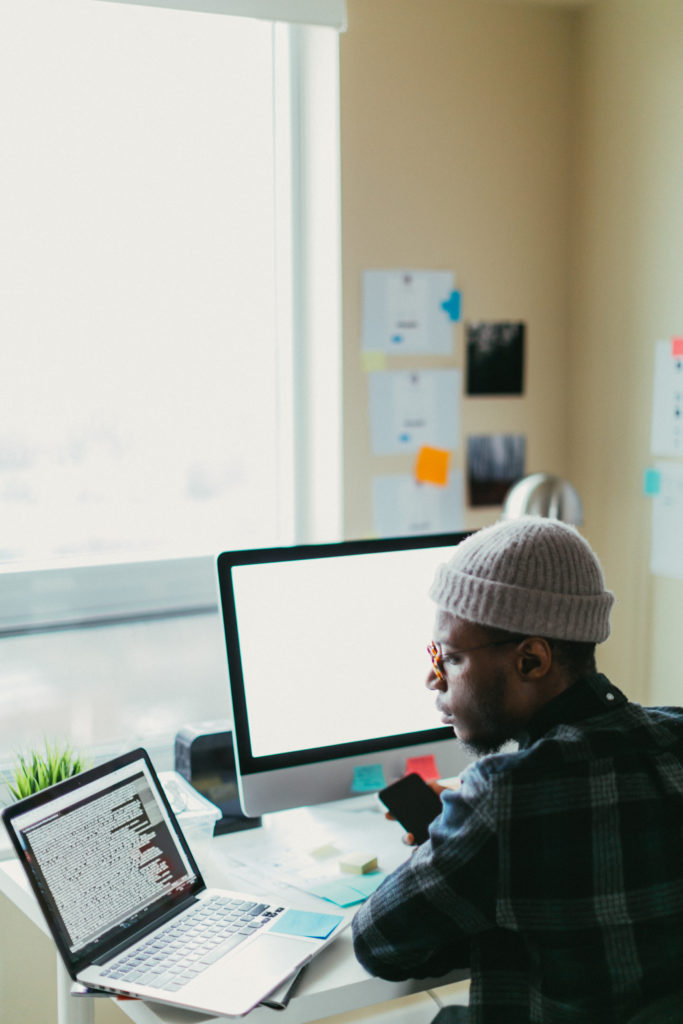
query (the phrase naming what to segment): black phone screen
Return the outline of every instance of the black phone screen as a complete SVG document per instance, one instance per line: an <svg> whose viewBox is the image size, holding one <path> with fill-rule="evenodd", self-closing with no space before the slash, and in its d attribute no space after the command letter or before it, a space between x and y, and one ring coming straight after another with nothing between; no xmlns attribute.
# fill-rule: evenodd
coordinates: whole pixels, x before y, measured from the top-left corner
<svg viewBox="0 0 683 1024"><path fill-rule="evenodd" d="M411 773L380 791L378 795L389 811L408 832L412 834L418 844L424 842L428 837L428 827L432 820L440 814L442 809L441 799L417 773Z"/></svg>

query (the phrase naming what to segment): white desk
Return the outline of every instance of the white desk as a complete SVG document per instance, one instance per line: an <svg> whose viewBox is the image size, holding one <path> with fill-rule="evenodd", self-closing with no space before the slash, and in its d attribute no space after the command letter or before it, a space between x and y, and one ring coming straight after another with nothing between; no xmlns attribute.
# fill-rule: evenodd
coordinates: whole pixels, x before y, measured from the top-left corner
<svg viewBox="0 0 683 1024"><path fill-rule="evenodd" d="M381 869L389 872L411 853L401 841L401 827L385 820L375 797L361 797L335 804L266 816L263 827L195 843L192 847L208 885L248 889L300 908L352 915L353 909L345 912L282 881L282 873L298 852L313 849L323 840L333 841L346 852L356 848L378 855ZM349 928L306 967L294 996L284 1012L260 1006L248 1015L249 1024L275 1024L275 1017L284 1024L301 1024L464 980L468 972L458 970L438 980L421 979L397 983L371 977L355 960ZM19 863L13 859L0 863L0 890L45 933L49 932ZM206 1020L221 1021L230 1018L213 1018L156 1003L132 1000L116 1002L124 1013L139 1024L190 1024ZM59 960L58 969L58 1024L94 1024L94 997L71 997L70 980Z"/></svg>

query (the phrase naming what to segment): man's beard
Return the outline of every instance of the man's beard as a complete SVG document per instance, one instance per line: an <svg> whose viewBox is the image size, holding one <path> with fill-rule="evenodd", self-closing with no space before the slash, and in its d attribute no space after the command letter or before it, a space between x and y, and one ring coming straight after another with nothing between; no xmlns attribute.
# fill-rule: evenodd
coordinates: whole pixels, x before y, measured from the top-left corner
<svg viewBox="0 0 683 1024"><path fill-rule="evenodd" d="M510 741L515 739L519 728L518 724L511 721L505 713L504 709L505 695L505 680L502 675L498 675L493 679L492 684L480 701L477 708L479 720L478 734L467 741L463 741L463 745L471 752L478 757L498 752L500 748Z"/></svg>
<svg viewBox="0 0 683 1024"><path fill-rule="evenodd" d="M496 753L513 737L506 737L498 739L492 737L483 739L476 738L469 742L462 742L465 748L477 757L481 757L490 754Z"/></svg>

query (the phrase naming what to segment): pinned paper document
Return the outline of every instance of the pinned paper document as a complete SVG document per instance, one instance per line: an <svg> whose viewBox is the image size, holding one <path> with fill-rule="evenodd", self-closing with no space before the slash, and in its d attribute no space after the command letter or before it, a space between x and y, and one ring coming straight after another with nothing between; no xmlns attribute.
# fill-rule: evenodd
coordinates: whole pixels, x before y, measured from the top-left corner
<svg viewBox="0 0 683 1024"><path fill-rule="evenodd" d="M654 574L683 580L683 531L680 526L683 521L683 464L671 462L658 464L653 468L659 475L659 489L651 495L652 509L650 567Z"/></svg>
<svg viewBox="0 0 683 1024"><path fill-rule="evenodd" d="M456 369L424 370L374 372L369 375L370 422L372 450L375 455L389 455L418 452L422 446L429 445L446 449L457 449L460 445L460 418L462 379L461 372Z"/></svg>
<svg viewBox="0 0 683 1024"><path fill-rule="evenodd" d="M651 451L652 455L675 456L683 456L683 357L676 354L678 350L677 342L683 339L673 339L673 341L662 340L656 343L651 428Z"/></svg>
<svg viewBox="0 0 683 1024"><path fill-rule="evenodd" d="M382 537L407 536L462 530L465 522L464 503L464 482L462 470L451 469L446 484L438 486L420 482L408 474L387 475L375 477L372 483L373 511L373 528L375 535Z"/></svg>
<svg viewBox="0 0 683 1024"><path fill-rule="evenodd" d="M453 347L453 321L459 318L459 293L454 291L454 276L451 272L405 269L389 270L373 269L363 272L362 289L362 344L365 351L376 350L391 354L428 354L451 355Z"/></svg>

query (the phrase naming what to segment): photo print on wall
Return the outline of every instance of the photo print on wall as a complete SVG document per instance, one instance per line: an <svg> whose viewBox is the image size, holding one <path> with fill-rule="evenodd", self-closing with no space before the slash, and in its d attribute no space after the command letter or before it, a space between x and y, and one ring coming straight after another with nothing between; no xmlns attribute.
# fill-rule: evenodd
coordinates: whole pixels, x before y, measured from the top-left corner
<svg viewBox="0 0 683 1024"><path fill-rule="evenodd" d="M467 379L466 390L468 395L521 395L523 391L524 369L525 323L519 322L476 322L467 325L466 343L467 353Z"/></svg>
<svg viewBox="0 0 683 1024"><path fill-rule="evenodd" d="M477 507L482 506L501 505L509 489L524 476L526 438L522 435L497 434L491 435L469 436L467 443L467 475L470 506Z"/></svg>

